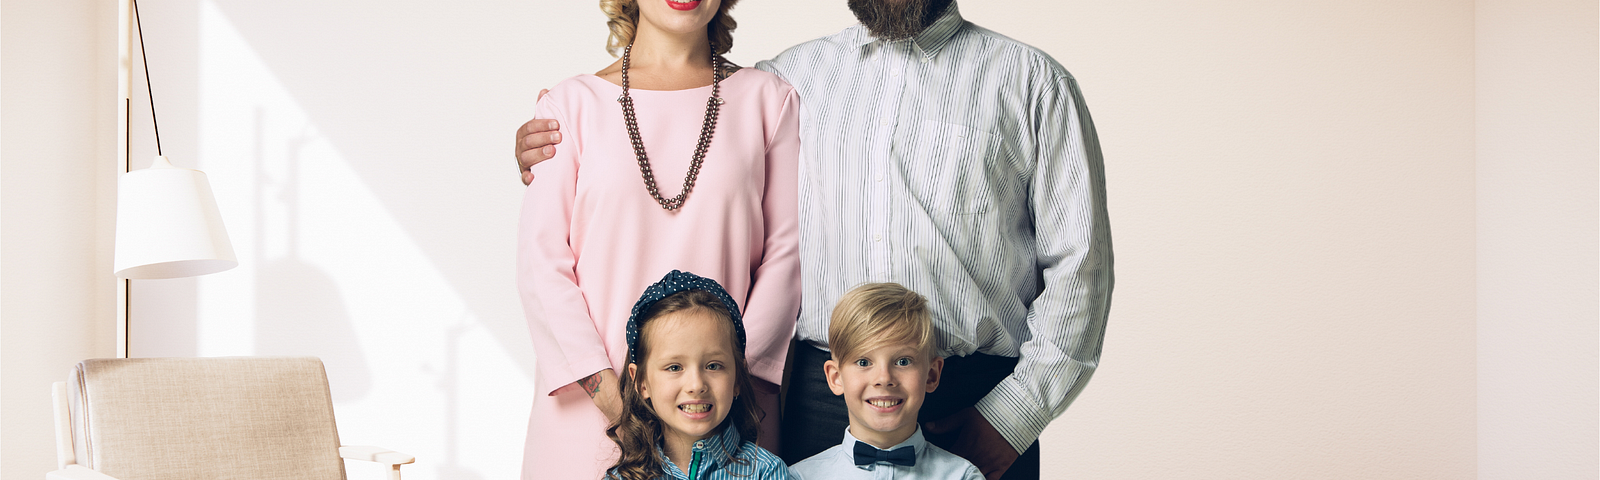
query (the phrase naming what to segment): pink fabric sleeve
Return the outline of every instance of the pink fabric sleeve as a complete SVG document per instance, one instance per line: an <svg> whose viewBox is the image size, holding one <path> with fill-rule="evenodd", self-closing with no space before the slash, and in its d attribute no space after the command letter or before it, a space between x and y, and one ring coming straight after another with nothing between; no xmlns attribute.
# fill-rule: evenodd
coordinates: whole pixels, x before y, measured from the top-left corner
<svg viewBox="0 0 1600 480"><path fill-rule="evenodd" d="M746 302L747 358L752 375L775 384L780 383L800 304L800 266L798 252L798 222L799 106L797 94L790 88L776 119L766 151L766 173L763 203L765 241L760 263L753 268L751 287Z"/></svg>
<svg viewBox="0 0 1600 480"><path fill-rule="evenodd" d="M581 144L574 120L566 115L556 92L552 92L538 103L536 118L556 119L562 127L563 143L552 158L532 167L534 178L525 191L519 226L518 255L518 287L536 354L536 389L539 394L554 395L557 390L591 374L611 367L603 341L591 317L583 293L579 290L575 273L576 258L569 241L573 215Z"/></svg>

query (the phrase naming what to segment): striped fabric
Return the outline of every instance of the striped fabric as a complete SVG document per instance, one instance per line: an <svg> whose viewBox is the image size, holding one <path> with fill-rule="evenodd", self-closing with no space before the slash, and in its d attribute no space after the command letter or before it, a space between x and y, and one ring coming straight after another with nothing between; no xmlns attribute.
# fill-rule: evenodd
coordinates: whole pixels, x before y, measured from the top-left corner
<svg viewBox="0 0 1600 480"><path fill-rule="evenodd" d="M1027 448L1051 420L1061 414L1086 384L1098 362L1113 283L1111 242L1105 203L1103 164L1095 130L1074 77L1043 52L962 20L953 2L941 18L915 38L893 42L875 41L861 25L792 48L756 67L778 74L796 87L801 99L801 249L803 296L796 337L826 349L829 314L842 293L863 282L898 282L928 297L944 356L962 356L975 352L1020 358L1016 371L976 405L1019 452Z"/></svg>
<svg viewBox="0 0 1600 480"><path fill-rule="evenodd" d="M790 472L781 458L750 441L741 439L738 429L729 425L720 432L696 442L691 451L693 455L687 468L682 468L667 457L659 444L657 449L663 452L664 470L660 480L789 480ZM606 478L611 480L617 478L613 469ZM692 475L684 472L690 468L698 468Z"/></svg>

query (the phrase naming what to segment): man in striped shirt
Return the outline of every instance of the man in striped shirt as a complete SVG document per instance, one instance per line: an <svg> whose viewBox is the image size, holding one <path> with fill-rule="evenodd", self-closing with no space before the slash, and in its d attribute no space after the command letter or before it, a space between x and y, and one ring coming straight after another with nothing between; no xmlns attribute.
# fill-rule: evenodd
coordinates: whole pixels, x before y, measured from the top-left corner
<svg viewBox="0 0 1600 480"><path fill-rule="evenodd" d="M848 421L842 398L831 395L821 371L827 354L828 313L850 288L865 282L897 282L928 297L946 365L941 387L929 395L922 411L929 440L975 463L988 478L1038 478L1038 436L1079 394L1097 366L1114 281L1101 152L1093 124L1074 77L1045 53L963 20L954 0L847 0L861 24L790 49L756 67L779 75L797 88L801 101L800 221L803 298L783 415L782 456L791 464L837 444ZM527 181L527 167L554 154L553 122L534 118L518 130L518 159Z"/></svg>

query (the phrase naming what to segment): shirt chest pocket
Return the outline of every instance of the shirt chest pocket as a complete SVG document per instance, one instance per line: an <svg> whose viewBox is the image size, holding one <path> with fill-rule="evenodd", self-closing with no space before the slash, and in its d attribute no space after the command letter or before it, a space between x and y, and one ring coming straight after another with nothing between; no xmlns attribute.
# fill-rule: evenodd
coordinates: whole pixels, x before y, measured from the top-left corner
<svg viewBox="0 0 1600 480"><path fill-rule="evenodd" d="M1002 144L993 134L961 125L926 120L917 125L915 134L903 138L910 141L897 157L897 164L913 199L931 214L975 215L988 212L995 200L994 196L1005 189L1003 169L1006 164Z"/></svg>

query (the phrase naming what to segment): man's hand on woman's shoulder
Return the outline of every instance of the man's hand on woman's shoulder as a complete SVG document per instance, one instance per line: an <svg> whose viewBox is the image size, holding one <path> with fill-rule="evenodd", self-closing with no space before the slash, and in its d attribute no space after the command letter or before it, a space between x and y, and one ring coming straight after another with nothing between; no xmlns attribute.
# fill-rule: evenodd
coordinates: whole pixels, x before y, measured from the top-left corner
<svg viewBox="0 0 1600 480"><path fill-rule="evenodd" d="M521 174L522 181L525 185L530 184L533 179L533 175L530 170L533 165L552 158L555 152L555 145L561 142L558 121L534 118L523 124L518 130L516 136L516 156ZM548 89L542 89L539 93L540 100L547 93Z"/></svg>

